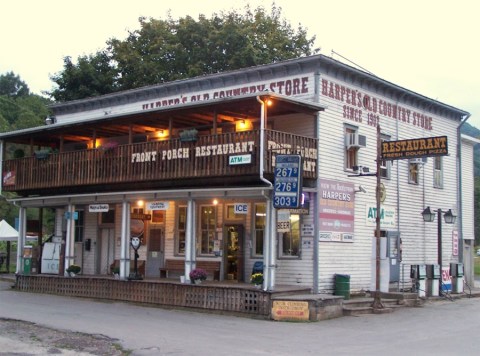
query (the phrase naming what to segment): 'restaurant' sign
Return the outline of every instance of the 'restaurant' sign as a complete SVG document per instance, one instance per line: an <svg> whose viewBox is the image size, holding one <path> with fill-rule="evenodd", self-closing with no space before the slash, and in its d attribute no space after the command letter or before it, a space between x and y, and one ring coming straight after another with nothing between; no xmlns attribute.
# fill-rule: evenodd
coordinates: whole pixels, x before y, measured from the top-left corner
<svg viewBox="0 0 480 356"><path fill-rule="evenodd" d="M440 137L435 137L411 139L396 141L383 141L381 147L381 157L386 160L407 159L422 157L448 155L448 147L447 136L438 136Z"/></svg>

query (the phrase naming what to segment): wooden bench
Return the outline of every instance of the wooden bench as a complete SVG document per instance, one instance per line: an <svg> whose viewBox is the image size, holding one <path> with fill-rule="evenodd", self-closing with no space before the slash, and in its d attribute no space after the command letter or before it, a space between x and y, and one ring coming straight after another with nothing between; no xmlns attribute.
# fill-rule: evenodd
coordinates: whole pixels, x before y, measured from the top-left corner
<svg viewBox="0 0 480 356"><path fill-rule="evenodd" d="M160 268L160 278L169 278L169 272L175 272L180 274L184 274L185 268L185 261L177 259L166 259L164 267ZM204 269L207 273L213 277L213 281L214 280L220 281L220 261L212 261L196 260L196 268L200 268Z"/></svg>

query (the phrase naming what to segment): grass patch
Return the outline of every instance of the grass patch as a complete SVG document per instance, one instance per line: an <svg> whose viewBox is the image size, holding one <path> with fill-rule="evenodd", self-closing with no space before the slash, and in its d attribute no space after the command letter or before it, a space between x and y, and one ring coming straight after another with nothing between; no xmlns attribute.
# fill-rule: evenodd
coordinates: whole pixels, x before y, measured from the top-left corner
<svg viewBox="0 0 480 356"><path fill-rule="evenodd" d="M480 256L474 258L474 273L475 275L479 275L480 277Z"/></svg>

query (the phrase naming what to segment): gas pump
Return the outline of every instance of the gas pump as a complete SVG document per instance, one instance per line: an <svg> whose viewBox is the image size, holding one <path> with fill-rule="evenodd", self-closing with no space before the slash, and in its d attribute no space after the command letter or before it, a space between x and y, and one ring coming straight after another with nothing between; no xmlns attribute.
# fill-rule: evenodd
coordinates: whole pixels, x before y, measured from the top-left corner
<svg viewBox="0 0 480 356"><path fill-rule="evenodd" d="M450 263L450 274L452 281L452 292L455 293L463 293L463 286L464 280L463 282L464 273L463 264L461 263Z"/></svg>
<svg viewBox="0 0 480 356"><path fill-rule="evenodd" d="M431 297L439 296L440 280L441 276L440 271L440 266L436 264L432 264L430 265L426 265L427 283L427 296L433 296Z"/></svg>
<svg viewBox="0 0 480 356"><path fill-rule="evenodd" d="M426 265L411 265L411 269L410 276L413 281L415 290L418 292L418 296L421 297L425 297L426 295Z"/></svg>

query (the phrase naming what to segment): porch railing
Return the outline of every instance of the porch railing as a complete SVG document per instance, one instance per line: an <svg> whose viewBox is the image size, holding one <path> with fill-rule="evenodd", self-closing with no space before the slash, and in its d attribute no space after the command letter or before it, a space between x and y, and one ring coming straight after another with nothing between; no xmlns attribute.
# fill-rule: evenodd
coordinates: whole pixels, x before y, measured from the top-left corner
<svg viewBox="0 0 480 356"><path fill-rule="evenodd" d="M127 282L108 278L82 277L68 278L56 276L43 276L39 275L31 276L17 275L15 288L20 291L75 297L79 297L139 303L162 306L192 308L223 312L228 312L260 316L268 318L271 311L271 294L263 291L254 289L238 288L234 286L216 285L196 285L165 282L141 281L131 281Z"/></svg>
<svg viewBox="0 0 480 356"><path fill-rule="evenodd" d="M199 136L197 141L184 142L179 139L145 142L114 147L107 150L95 149L56 153L7 160L3 162L3 189L7 191L17 191L115 184L135 182L157 182L184 179L221 177L225 178L258 175L260 167L260 130ZM264 174L273 174L274 162L274 155L280 153L298 153L303 155L309 165L316 164L316 156L317 143L316 139L266 129L266 147ZM304 178L316 178L316 169L304 171Z"/></svg>

